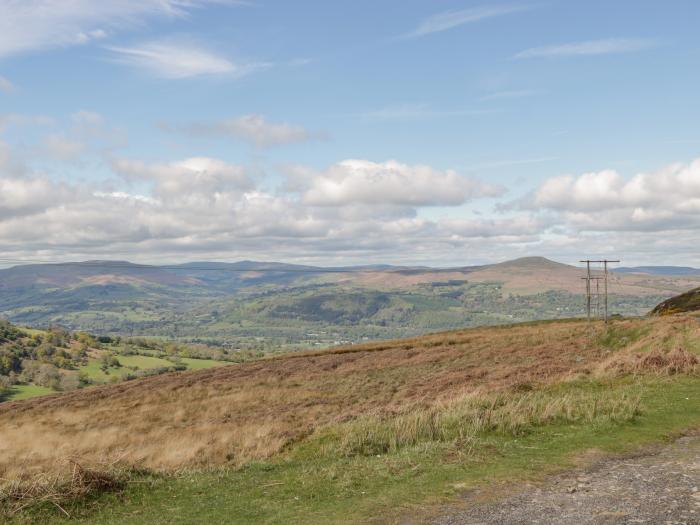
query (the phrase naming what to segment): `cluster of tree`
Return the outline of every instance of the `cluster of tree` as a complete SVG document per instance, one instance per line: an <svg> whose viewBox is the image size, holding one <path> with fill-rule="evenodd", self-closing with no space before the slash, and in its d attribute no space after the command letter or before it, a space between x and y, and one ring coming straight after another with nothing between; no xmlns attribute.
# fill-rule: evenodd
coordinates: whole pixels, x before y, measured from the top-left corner
<svg viewBox="0 0 700 525"><path fill-rule="evenodd" d="M5 321L0 320L0 390L5 390L17 383L29 383L57 390L71 390L79 387L84 379L78 374L64 374L61 370L75 370L87 362L87 350L92 346L99 343L91 335L82 333L74 334L60 328L52 328L46 331L29 333Z"/></svg>
<svg viewBox="0 0 700 525"><path fill-rule="evenodd" d="M90 359L99 358L99 367L112 381L127 380L144 376L188 369L181 359L190 358L237 361L239 357L234 350L202 344L181 344L165 340L136 337L128 338L117 336L96 336L86 332L71 332L62 328L51 328L47 330L32 330L20 328L4 320L0 320L0 398L15 384L32 384L60 391L72 390L92 383L89 374L81 369L89 364ZM127 355L142 355L163 358L171 362L170 366L142 370L134 366L123 366L118 357ZM120 374L109 374L115 369L122 369Z"/></svg>

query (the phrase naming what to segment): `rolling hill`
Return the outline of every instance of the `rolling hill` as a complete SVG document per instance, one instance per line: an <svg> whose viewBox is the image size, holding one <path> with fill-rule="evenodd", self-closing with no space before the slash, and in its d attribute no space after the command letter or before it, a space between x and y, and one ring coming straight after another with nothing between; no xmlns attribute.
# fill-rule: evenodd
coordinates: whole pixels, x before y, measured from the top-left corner
<svg viewBox="0 0 700 525"><path fill-rule="evenodd" d="M401 340L344 347L329 351L303 352L207 370L164 375L0 405L0 505L10 523L324 523L364 523L379 515L388 522L471 489L506 480L530 479L601 454L624 451L700 425L699 387L700 325L693 319L671 317L616 321L607 327L575 320L460 330Z"/></svg>
<svg viewBox="0 0 700 525"><path fill-rule="evenodd" d="M0 270L0 315L20 324L44 327L55 325L102 334L159 336L186 342L205 342L243 350L264 351L316 347L417 335L433 331L463 327L578 316L583 314L582 269L537 257L531 257L490 265L450 268L372 266L331 268L248 261L229 263L202 262L164 266L151 266L112 261L21 266ZM680 275L611 274L612 311L626 315L642 315L661 301L700 284L700 276Z"/></svg>

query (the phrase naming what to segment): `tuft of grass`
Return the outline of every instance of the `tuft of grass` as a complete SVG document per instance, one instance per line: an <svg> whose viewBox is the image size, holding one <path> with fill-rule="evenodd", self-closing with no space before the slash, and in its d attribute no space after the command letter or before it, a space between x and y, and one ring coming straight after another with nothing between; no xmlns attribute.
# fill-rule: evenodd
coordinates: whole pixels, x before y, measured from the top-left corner
<svg viewBox="0 0 700 525"><path fill-rule="evenodd" d="M368 415L323 431L334 439L326 440L323 449L326 455L370 455L394 453L403 448L429 442L440 442L452 444L469 444L479 435L493 434L517 437L528 434L536 428L551 424L579 424L624 423L632 421L640 414L640 394L632 392L621 393L609 390L571 389L568 393L550 389L544 391L522 392L506 392L494 394L469 394L434 407L408 410L388 417Z"/></svg>
<svg viewBox="0 0 700 525"><path fill-rule="evenodd" d="M595 341L597 345L610 350L616 351L638 342L653 331L653 327L649 325L641 325L638 323L623 321L604 325L604 328L598 334Z"/></svg>
<svg viewBox="0 0 700 525"><path fill-rule="evenodd" d="M646 353L620 352L601 364L598 369L598 374L603 376L612 374L613 376L628 375L652 374L669 376L678 374L695 375L700 374L700 360L697 355L681 348L676 348L666 352L657 348Z"/></svg>
<svg viewBox="0 0 700 525"><path fill-rule="evenodd" d="M102 465L97 468L87 468L72 458L65 462L71 472L67 476L62 472L32 472L28 469L21 471L16 477L0 480L0 516L4 515L8 519L28 507L52 506L69 518L71 516L65 508L69 503L83 499L90 495L101 494L123 489L129 476L126 471L115 468L114 464Z"/></svg>

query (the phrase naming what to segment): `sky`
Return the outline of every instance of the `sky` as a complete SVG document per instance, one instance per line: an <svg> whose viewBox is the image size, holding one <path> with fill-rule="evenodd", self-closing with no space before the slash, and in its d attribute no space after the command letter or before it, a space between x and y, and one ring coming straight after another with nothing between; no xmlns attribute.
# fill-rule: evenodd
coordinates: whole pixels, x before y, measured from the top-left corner
<svg viewBox="0 0 700 525"><path fill-rule="evenodd" d="M260 260L339 265L379 263L442 266L478 264L540 254L564 262L601 257L621 259L625 265L659 264L700 266L700 49L700 3L693 0L541 1L389 0L109 0L0 0L0 262L102 259L160 262Z"/></svg>

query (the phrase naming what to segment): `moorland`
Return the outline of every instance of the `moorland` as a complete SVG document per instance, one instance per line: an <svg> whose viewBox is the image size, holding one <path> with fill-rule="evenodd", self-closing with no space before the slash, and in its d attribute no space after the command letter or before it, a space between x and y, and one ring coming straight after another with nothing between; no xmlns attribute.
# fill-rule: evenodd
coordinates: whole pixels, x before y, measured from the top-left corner
<svg viewBox="0 0 700 525"><path fill-rule="evenodd" d="M456 330L413 338L294 353L204 370L172 373L0 404L0 476L4 480L0 498L9 523L349 523L399 520L410 513L414 518L468 489L536 479L595 457L628 452L700 426L699 384L700 325L694 317L662 317L614 320L610 325L566 320Z"/></svg>

